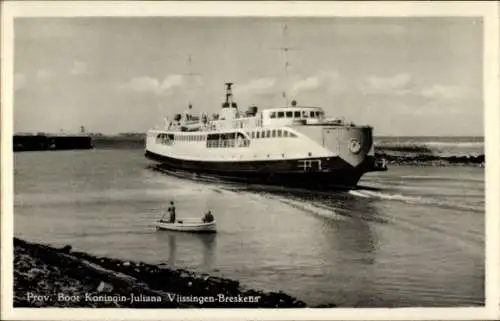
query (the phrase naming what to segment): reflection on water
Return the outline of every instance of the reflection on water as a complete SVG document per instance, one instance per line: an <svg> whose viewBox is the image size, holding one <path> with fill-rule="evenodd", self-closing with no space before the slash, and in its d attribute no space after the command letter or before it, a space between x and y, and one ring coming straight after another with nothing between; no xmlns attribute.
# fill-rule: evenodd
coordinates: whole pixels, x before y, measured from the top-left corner
<svg viewBox="0 0 500 321"><path fill-rule="evenodd" d="M202 265L206 267L208 269L213 269L216 265L216 255L215 257L216 249L216 234L214 233L209 233L205 234L197 234L197 236L202 242L204 246L203 259Z"/></svg>
<svg viewBox="0 0 500 321"><path fill-rule="evenodd" d="M173 233L168 235L168 240L169 250L168 261L169 266L175 266L177 245L176 241L176 237Z"/></svg>
<svg viewBox="0 0 500 321"><path fill-rule="evenodd" d="M164 244L168 245L168 252L167 261L168 265L174 267L179 265L178 257L178 253L182 253L184 249L189 251L197 256L201 256L202 258L201 266L208 270L214 269L216 265L216 239L217 235L214 233L187 233L172 231L168 231L158 230L156 234L158 239Z"/></svg>

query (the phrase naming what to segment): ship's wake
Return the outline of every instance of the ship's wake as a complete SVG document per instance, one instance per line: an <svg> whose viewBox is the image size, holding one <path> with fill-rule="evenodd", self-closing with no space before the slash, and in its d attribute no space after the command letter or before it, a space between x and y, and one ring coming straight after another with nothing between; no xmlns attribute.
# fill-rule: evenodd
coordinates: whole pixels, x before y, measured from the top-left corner
<svg viewBox="0 0 500 321"><path fill-rule="evenodd" d="M288 202L289 205L303 209L308 212L314 212L320 216L328 217L329 216L335 217L339 215L350 216L349 211L338 214L344 210L346 202L354 202L359 204L361 198L371 202L379 200L399 202L415 205L421 205L436 206L441 208L470 211L484 213L484 205L480 204L476 205L466 204L441 199L428 195L409 195L402 190L413 188L417 190L426 188L421 186L404 186L404 188L382 185L377 186L359 185L348 191L342 190L313 190L294 187L290 187L232 182L210 176L194 175L196 174L174 171L170 171L157 167L151 168L181 179L185 179L199 183L213 185L216 192L227 191L242 193L251 193L264 194L270 196L279 197L282 202ZM335 211L335 215L326 214L325 210L330 211ZM315 206L315 210L311 210L311 206ZM315 205L310 205L313 201ZM326 205L328 209L324 209Z"/></svg>
<svg viewBox="0 0 500 321"><path fill-rule="evenodd" d="M323 205L317 203L309 202L305 202L301 200L298 200L283 198L269 194L264 196L273 200L278 201L291 207L314 215L333 220L345 220L347 217L338 213L333 209Z"/></svg>
<svg viewBox="0 0 500 321"><path fill-rule="evenodd" d="M442 200L436 198L425 196L416 196L406 195L399 193L391 193L387 191L379 190L380 191L366 190L352 190L348 192L351 195L362 198L376 199L394 201L403 202L409 204L423 205L436 206L443 208L455 209L462 210L471 211L480 213L484 213L484 206L480 206L461 204L454 202Z"/></svg>

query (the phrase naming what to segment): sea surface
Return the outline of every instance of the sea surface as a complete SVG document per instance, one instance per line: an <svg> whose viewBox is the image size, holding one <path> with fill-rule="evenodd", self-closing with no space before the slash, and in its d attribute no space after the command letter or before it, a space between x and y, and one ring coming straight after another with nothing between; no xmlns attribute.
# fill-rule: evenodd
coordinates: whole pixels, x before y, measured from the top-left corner
<svg viewBox="0 0 500 321"><path fill-rule="evenodd" d="M69 244L76 250L122 259L158 263L235 279L250 288L283 291L313 305L334 303L342 307L412 307L476 306L484 304L484 169L472 167L427 167L391 166L388 172L369 173L359 182L362 188L348 192L310 193L306 191L202 182L170 176L150 169L151 162L145 159L141 148L98 147L94 150L31 152L15 153L15 192L14 227L15 235L24 239L59 246ZM155 230L154 223L167 207L170 200L176 201L178 217L198 217L211 208L218 223L218 233L214 235L195 235Z"/></svg>

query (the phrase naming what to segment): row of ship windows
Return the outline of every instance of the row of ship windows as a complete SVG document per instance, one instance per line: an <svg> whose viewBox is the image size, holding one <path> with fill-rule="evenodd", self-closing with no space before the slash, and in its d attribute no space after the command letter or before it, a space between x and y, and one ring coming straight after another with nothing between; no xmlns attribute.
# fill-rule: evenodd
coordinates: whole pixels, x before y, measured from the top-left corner
<svg viewBox="0 0 500 321"><path fill-rule="evenodd" d="M297 135L292 132L289 131L284 129L274 129L272 130L267 130L257 131L247 132L248 135L253 139L265 138L284 137L297 137Z"/></svg>
<svg viewBox="0 0 500 321"><path fill-rule="evenodd" d="M243 141L244 137L239 133L229 133L225 134L209 134L207 140L207 135L183 135L175 136L172 134L157 134L157 141L166 144L171 144L174 140L177 141L195 142L198 141L219 141L234 140L235 136L240 136ZM297 135L285 129L274 129L270 130L262 130L258 131L246 132L247 136L253 139L269 138L282 137L290 137L294 138L298 136Z"/></svg>
<svg viewBox="0 0 500 321"><path fill-rule="evenodd" d="M323 116L323 112L319 111L289 111L283 112L285 111L281 111L279 112L271 112L270 114L270 118L318 118Z"/></svg>

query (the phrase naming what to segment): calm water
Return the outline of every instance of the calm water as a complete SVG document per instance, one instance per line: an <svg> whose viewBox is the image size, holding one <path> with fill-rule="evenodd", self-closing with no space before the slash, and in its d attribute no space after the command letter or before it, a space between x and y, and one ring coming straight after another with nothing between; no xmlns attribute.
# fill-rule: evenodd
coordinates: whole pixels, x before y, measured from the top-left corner
<svg viewBox="0 0 500 321"><path fill-rule="evenodd" d="M15 235L25 239L58 245L72 244L75 249L117 258L167 264L236 279L249 287L284 291L311 304L335 303L341 306L469 306L484 304L484 171L478 168L434 168L392 167L389 172L367 174L359 184L375 188L341 193L271 192L263 189L247 190L237 187L198 182L176 178L148 169L141 149L97 149L88 151L28 152L15 154ZM212 209L218 222L219 234L208 236L156 231L153 224L170 200L176 200L179 217L201 216L207 209Z"/></svg>

